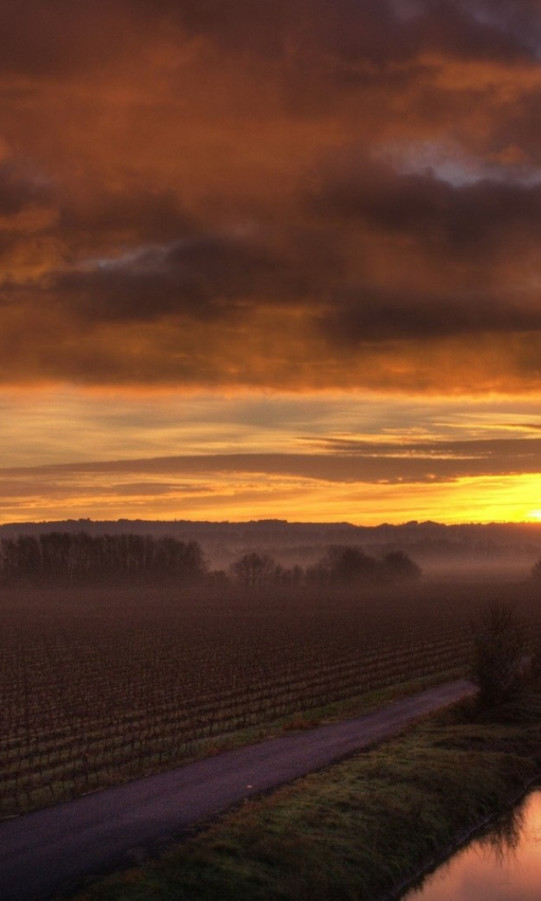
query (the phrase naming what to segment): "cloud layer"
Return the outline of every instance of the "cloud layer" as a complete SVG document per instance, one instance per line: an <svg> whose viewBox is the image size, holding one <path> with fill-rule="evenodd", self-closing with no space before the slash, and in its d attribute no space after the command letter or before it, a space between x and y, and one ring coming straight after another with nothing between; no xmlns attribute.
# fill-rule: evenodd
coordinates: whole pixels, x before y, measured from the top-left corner
<svg viewBox="0 0 541 901"><path fill-rule="evenodd" d="M376 442L333 442L320 453L254 454L219 454L0 469L0 492L6 522L32 520L38 508L42 519L78 518L83 513L97 519L117 519L120 509L124 518L171 518L172 510L179 519L255 519L255 511L266 511L258 516L319 521L360 521L368 524L417 518L463 521L466 509L470 520L518 520L541 515L531 504L541 488L539 466L541 439L413 444L406 447Z"/></svg>
<svg viewBox="0 0 541 901"><path fill-rule="evenodd" d="M541 99L541 13L533 0L494 3L432 0L383 0L378 4L348 0L207 0L96 0L94 4L21 0L0 10L0 82L3 104L0 156L0 376L3 383L68 382L90 385L234 386L308 389L339 388L421 391L537 391L541 354L538 245L541 234L541 140L535 120Z"/></svg>

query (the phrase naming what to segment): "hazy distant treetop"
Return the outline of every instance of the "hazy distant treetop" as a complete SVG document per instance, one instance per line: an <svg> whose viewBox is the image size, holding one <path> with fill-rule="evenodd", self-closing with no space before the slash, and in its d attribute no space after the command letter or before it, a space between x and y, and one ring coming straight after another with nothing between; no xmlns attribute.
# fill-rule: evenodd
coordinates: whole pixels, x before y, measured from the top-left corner
<svg viewBox="0 0 541 901"><path fill-rule="evenodd" d="M328 583L351 587L363 582L385 583L392 582L411 581L420 578L422 572L420 568L407 554L400 550L388 552L382 559L378 560L367 554L358 545L333 545L327 549L325 554L318 563L307 571L307 578L312 582Z"/></svg>
<svg viewBox="0 0 541 901"><path fill-rule="evenodd" d="M407 554L399 550L387 553L384 557L380 564L380 568L384 577L391 581L411 581L419 579L422 574L422 570Z"/></svg>
<svg viewBox="0 0 541 901"><path fill-rule="evenodd" d="M272 581L276 577L277 569L277 565L273 559L268 555L255 552L251 552L244 555L231 565L231 572L235 579L245 587L250 589L259 588Z"/></svg>
<svg viewBox="0 0 541 901"><path fill-rule="evenodd" d="M329 582L344 585L353 585L358 582L369 579L375 574L376 562L374 558L368 555L359 547L355 545L333 545L327 549L321 560L309 571L309 577L311 581Z"/></svg>

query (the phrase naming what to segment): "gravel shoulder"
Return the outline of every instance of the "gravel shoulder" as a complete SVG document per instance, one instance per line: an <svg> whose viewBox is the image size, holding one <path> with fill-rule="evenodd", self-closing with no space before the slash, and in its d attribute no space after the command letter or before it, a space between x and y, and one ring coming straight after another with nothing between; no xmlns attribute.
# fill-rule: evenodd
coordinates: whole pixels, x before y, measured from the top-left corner
<svg viewBox="0 0 541 901"><path fill-rule="evenodd" d="M249 797L263 793L328 765L396 734L412 723L474 693L475 687L467 680L456 680L400 700L364 716L326 725L240 748L166 772L80 798L0 824L0 897L5 901L44 901L57 893L75 888L85 877L134 863L144 852L181 836L183 831L219 813Z"/></svg>

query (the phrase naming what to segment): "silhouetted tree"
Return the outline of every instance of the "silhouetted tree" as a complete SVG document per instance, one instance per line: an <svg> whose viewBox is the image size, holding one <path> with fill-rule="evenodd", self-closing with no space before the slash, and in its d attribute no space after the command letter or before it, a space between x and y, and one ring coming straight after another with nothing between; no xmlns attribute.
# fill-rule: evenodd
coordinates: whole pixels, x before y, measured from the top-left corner
<svg viewBox="0 0 541 901"><path fill-rule="evenodd" d="M386 554L379 564L379 570L384 580L401 582L418 580L422 574L421 568L406 554L402 551L393 551Z"/></svg>
<svg viewBox="0 0 541 901"><path fill-rule="evenodd" d="M496 708L516 699L524 688L530 668L531 654L525 628L511 607L503 603L495 603L485 609L474 626L473 656L471 666L471 676L479 689L479 705L485 708Z"/></svg>
<svg viewBox="0 0 541 901"><path fill-rule="evenodd" d="M376 574L376 560L365 553L357 546L333 546L329 548L319 565L321 574L325 577L327 581L346 585L353 585L359 582L372 579Z"/></svg>
<svg viewBox="0 0 541 901"><path fill-rule="evenodd" d="M265 554L260 554L256 552L252 552L244 555L232 564L230 569L233 576L239 582L246 588L252 589L259 588L276 580L280 571L275 562L271 557Z"/></svg>
<svg viewBox="0 0 541 901"><path fill-rule="evenodd" d="M4 538L0 543L0 570L2 581L10 583L25 581L38 584L72 583L89 583L109 580L122 581L137 578L194 581L202 578L207 571L200 545L196 542L182 542L170 537L158 538L129 534L91 536L86 533L50 532L35 536L23 535L14 540Z"/></svg>

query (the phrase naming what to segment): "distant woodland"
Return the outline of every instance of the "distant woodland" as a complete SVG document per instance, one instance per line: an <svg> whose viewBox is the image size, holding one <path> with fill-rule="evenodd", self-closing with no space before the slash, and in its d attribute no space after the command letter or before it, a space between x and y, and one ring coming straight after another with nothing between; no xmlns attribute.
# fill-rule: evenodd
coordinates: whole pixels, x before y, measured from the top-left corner
<svg viewBox="0 0 541 901"><path fill-rule="evenodd" d="M378 560L354 545L337 545L329 547L317 563L305 569L297 565L289 569L276 562L270 555L253 551L244 554L232 563L228 572L210 570L198 541L184 542L170 536L141 535L129 533L91 535L86 532L52 531L0 539L0 582L5 585L89 585L99 583L161 582L172 583L193 583L207 581L219 587L233 582L247 590L261 589L273 585L331 585L353 586L363 583L391 583L416 580L421 576L421 569L403 551L391 551Z"/></svg>
<svg viewBox="0 0 541 901"><path fill-rule="evenodd" d="M34 535L20 535L15 538L0 539L0 581L4 584L91 584L97 582L123 582L144 579L154 581L196 581L202 578L206 570L202 552L197 542L182 542L170 537L157 537L133 534L91 535L85 532L59 532L55 531Z"/></svg>
<svg viewBox="0 0 541 901"><path fill-rule="evenodd" d="M378 560L390 553L403 551L427 573L445 568L454 572L461 568L476 567L496 568L527 572L541 555L541 523L510 524L506 523L444 525L433 522L411 522L401 525L382 524L376 527L364 527L343 523L291 523L281 520L258 520L243 523L215 522L120 520L98 522L84 519L55 522L11 524L0 526L0 539L16 540L21 536L36 538L46 533L85 534L88 539L107 536L109 550L102 548L104 556L118 557L118 547L110 542L114 536L131 535L132 546L136 546L135 536L146 540L146 551L140 553L146 562L174 552L165 545L152 545L148 540L174 539L187 547L196 541L209 568L229 572L231 566L243 555L254 553L270 556L282 567L292 570L296 565L306 569L317 565L330 546L353 546ZM124 564L128 568L141 565L130 552ZM173 566L182 566L178 560Z"/></svg>

